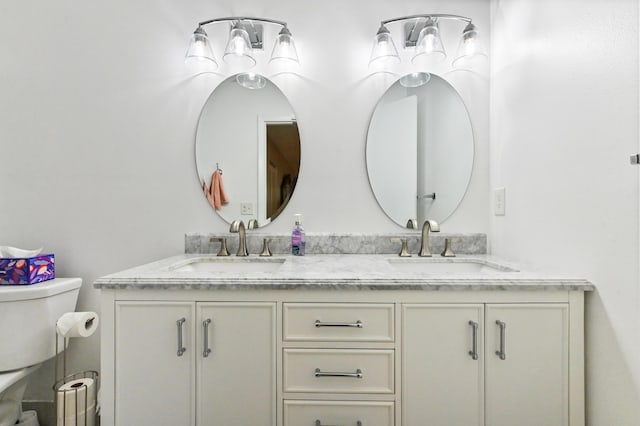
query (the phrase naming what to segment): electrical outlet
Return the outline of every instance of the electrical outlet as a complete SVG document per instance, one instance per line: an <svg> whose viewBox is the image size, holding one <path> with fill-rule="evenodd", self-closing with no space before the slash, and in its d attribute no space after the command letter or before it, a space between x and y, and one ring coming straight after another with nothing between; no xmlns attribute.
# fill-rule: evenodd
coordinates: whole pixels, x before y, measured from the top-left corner
<svg viewBox="0 0 640 426"><path fill-rule="evenodd" d="M240 207L241 209L241 215L253 215L253 204L251 203L241 203Z"/></svg>
<svg viewBox="0 0 640 426"><path fill-rule="evenodd" d="M503 187L494 189L494 216L503 216L506 214L505 197L505 189L506 188Z"/></svg>

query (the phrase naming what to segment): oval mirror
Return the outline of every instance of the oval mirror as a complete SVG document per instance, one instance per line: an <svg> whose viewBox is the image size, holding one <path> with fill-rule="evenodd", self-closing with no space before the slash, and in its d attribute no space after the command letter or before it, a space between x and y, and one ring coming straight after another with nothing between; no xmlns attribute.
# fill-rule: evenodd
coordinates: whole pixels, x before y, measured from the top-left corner
<svg viewBox="0 0 640 426"><path fill-rule="evenodd" d="M461 97L449 83L437 75L425 73L415 73L402 77L389 88L379 101L373 113L368 132L366 148L366 162L370 184L377 201L386 214L400 226L421 226L426 219L443 221L450 216L461 202L469 183L473 166L474 148L472 127L468 113Z"/></svg>
<svg viewBox="0 0 640 426"><path fill-rule="evenodd" d="M279 88L265 77L254 74L238 74L227 79L217 86L206 102L201 113L196 132L196 166L200 185L209 203L223 219L230 223L234 220L242 220L246 223L255 218L262 227L277 218L286 206L296 185L300 166L300 141L298 128L294 112L286 97Z"/></svg>

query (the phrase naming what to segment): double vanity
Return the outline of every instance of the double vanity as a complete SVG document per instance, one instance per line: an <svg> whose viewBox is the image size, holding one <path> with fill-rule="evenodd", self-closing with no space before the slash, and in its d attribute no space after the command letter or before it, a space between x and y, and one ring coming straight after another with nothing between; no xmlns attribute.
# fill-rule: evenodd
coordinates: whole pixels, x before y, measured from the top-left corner
<svg viewBox="0 0 640 426"><path fill-rule="evenodd" d="M303 258L280 253L269 257L218 257L214 254L192 253L200 248L187 241L187 253L100 278L94 285L101 290L103 327L101 347L102 377L102 424L319 426L324 425L402 426L445 425L584 425L584 292L594 289L588 281L533 273L483 254L459 254L451 258L400 257L394 253L326 254L313 251L313 237Z"/></svg>

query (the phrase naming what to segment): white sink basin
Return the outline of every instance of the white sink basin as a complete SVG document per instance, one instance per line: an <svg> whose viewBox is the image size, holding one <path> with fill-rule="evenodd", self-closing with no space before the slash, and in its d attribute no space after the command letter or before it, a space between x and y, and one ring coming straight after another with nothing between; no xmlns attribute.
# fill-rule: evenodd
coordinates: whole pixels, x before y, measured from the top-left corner
<svg viewBox="0 0 640 426"><path fill-rule="evenodd" d="M517 270L506 266L480 259L467 259L455 258L451 259L433 258L400 258L396 259L388 259L389 263L399 272L409 273L436 274L488 274L510 272L518 272Z"/></svg>
<svg viewBox="0 0 640 426"><path fill-rule="evenodd" d="M168 268L171 272L188 273L240 273L263 272L272 272L278 269L285 261L285 259L279 258L255 258L221 257L199 257L177 263Z"/></svg>

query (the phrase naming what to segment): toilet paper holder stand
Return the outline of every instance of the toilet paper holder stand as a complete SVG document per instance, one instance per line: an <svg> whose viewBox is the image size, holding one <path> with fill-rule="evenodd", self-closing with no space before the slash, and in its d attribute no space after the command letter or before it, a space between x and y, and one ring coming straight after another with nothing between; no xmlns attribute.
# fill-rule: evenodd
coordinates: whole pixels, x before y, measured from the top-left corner
<svg viewBox="0 0 640 426"><path fill-rule="evenodd" d="M59 334L56 331L56 353L54 359L55 381L53 386L55 410L57 422L57 426L95 426L99 424L98 419L99 411L97 401L97 395L99 387L99 375L97 371L92 370L88 370L75 373L67 374L67 358L66 349L70 339L64 336L62 350L60 350ZM63 367L62 376L59 376L60 353L63 352L62 359ZM91 380L93 388L92 393L87 383L87 379ZM67 383L75 382L67 389L62 389ZM70 394L71 398L69 402L69 408L67 398ZM90 411L93 411L93 416L90 416ZM58 403L61 398L62 406ZM71 413L68 412L70 407Z"/></svg>

